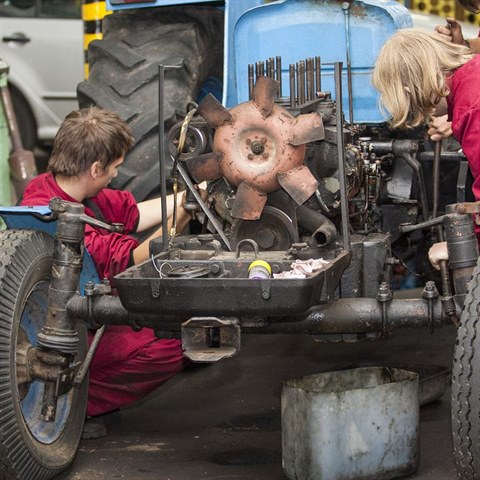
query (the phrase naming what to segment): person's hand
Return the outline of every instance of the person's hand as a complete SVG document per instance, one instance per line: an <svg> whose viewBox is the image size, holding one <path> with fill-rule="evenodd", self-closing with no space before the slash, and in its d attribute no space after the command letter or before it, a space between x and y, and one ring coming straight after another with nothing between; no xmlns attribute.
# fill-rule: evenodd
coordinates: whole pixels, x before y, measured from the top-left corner
<svg viewBox="0 0 480 480"><path fill-rule="evenodd" d="M427 132L429 136L432 141L439 141L452 136L452 132L451 123L447 119L447 114L439 117L432 117L429 123L429 127Z"/></svg>
<svg viewBox="0 0 480 480"><path fill-rule="evenodd" d="M443 25L439 25L435 27L434 31L439 35L445 40L457 44L461 45L465 45L465 40L463 36L462 27L456 19L452 17L447 17L446 19L448 26Z"/></svg>
<svg viewBox="0 0 480 480"><path fill-rule="evenodd" d="M429 250L428 254L429 260L432 265L436 270L440 270L440 262L444 260L448 260L448 251L446 242L438 242L433 245Z"/></svg>
<svg viewBox="0 0 480 480"><path fill-rule="evenodd" d="M181 200L179 203L181 207L181 211L183 215L186 215L193 219L198 210L200 210L200 206L195 210L185 209L186 204L187 190L185 190L179 193ZM198 185L194 185L195 188L200 195L203 201L207 203L208 197L208 193L206 189L207 187L207 182L203 182Z"/></svg>

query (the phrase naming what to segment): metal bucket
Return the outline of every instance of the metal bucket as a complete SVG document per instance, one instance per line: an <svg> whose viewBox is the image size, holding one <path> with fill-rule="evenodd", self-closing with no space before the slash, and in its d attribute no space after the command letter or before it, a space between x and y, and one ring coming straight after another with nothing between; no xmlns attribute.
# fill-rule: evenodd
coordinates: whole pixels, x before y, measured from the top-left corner
<svg viewBox="0 0 480 480"><path fill-rule="evenodd" d="M416 472L419 460L419 381L417 373L386 367L367 367L319 374L285 381L282 390L282 459L284 474L291 480L334 480L389 479Z"/></svg>

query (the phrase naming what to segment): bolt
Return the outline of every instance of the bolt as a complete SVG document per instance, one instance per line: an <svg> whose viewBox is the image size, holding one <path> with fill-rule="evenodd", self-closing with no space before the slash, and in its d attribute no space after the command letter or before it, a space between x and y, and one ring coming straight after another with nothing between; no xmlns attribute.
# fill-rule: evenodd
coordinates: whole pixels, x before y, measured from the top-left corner
<svg viewBox="0 0 480 480"><path fill-rule="evenodd" d="M250 154L247 155L247 157L249 160L253 160L254 159L254 155L250 153Z"/></svg>
<svg viewBox="0 0 480 480"><path fill-rule="evenodd" d="M262 154L262 158L266 159L270 156L269 155L267 152L263 152Z"/></svg>
<svg viewBox="0 0 480 480"><path fill-rule="evenodd" d="M268 249L273 247L275 240L275 236L270 229L263 229L258 232L257 231L256 240L260 248L264 250Z"/></svg>
<svg viewBox="0 0 480 480"><path fill-rule="evenodd" d="M252 152L256 155L262 154L264 151L264 146L262 142L257 140L256 140L252 142L251 147L250 147Z"/></svg>

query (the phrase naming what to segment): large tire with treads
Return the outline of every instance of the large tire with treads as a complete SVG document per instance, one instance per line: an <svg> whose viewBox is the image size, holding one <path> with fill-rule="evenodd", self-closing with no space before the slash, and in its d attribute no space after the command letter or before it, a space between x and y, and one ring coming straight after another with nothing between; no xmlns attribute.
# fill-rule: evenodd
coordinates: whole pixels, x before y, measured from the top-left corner
<svg viewBox="0 0 480 480"><path fill-rule="evenodd" d="M79 389L75 388L58 397L56 420L47 422L40 418L40 412L45 382L41 380L19 381L22 364L22 353L37 345L37 334L44 324L46 316L48 287L51 276L53 239L40 231L10 230L0 233L0 343L1 359L0 382L0 480L47 480L57 475L71 464L77 452L82 433L86 410L88 382L84 381ZM85 358L87 347L86 327L78 323L79 351L71 360L71 365Z"/></svg>
<svg viewBox="0 0 480 480"><path fill-rule="evenodd" d="M103 22L103 39L94 41L89 45L88 56L90 71L88 80L79 84L77 92L80 107L95 105L117 112L131 127L135 138L135 144L129 153L117 176L112 183L113 188L130 190L139 202L159 192L158 117L158 75L159 65L180 67L174 69L166 68L164 87L164 114L166 131L185 114L187 103L196 100L204 80L210 76L221 76L223 57L223 13L214 7L167 7L120 11L106 16Z"/></svg>
<svg viewBox="0 0 480 480"><path fill-rule="evenodd" d="M452 375L452 430L455 460L458 476L461 480L480 480L480 311L480 260L475 267L465 300L464 308L461 315L454 355Z"/></svg>

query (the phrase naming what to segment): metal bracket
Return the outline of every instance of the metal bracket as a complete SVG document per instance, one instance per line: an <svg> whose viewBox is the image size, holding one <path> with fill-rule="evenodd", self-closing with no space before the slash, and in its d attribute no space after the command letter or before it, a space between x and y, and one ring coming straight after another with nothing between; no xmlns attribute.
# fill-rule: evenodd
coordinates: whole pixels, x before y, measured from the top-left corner
<svg viewBox="0 0 480 480"><path fill-rule="evenodd" d="M233 356L240 351L240 328L238 319L234 318L226 319L221 319L214 317L193 317L182 324L182 343L185 356L194 362L213 362Z"/></svg>
<svg viewBox="0 0 480 480"><path fill-rule="evenodd" d="M74 379L81 365L81 361L72 366L59 372L58 371L55 387L55 397L59 398L58 397L70 391L74 384Z"/></svg>

